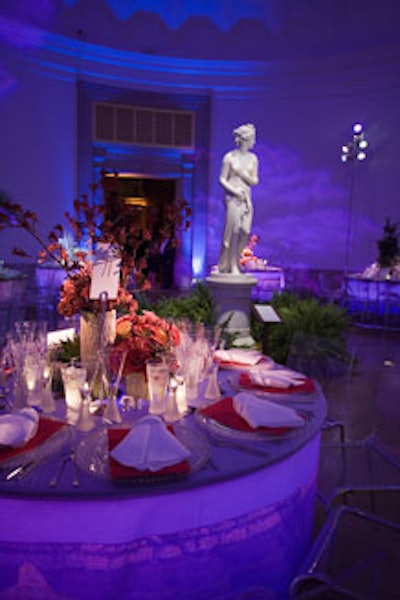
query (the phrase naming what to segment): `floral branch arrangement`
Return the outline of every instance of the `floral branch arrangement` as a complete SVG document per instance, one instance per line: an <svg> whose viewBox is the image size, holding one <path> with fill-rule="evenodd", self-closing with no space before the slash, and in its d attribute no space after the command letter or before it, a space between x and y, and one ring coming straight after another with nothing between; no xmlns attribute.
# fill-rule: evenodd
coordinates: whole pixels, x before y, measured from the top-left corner
<svg viewBox="0 0 400 600"><path fill-rule="evenodd" d="M58 308L60 314L69 317L81 311L100 312L100 301L89 299L93 264L100 244L109 244L120 261L120 282L117 300L109 301L109 308L119 307L128 310L137 307L129 290L146 290L151 286L145 274L147 263L147 254L146 249L151 239L154 224L150 214L145 228L123 199L121 181L117 173L109 173L103 170L100 183L95 183L89 186L89 192L74 200L73 213L66 212L65 216L71 235L62 224L55 225L45 239L39 231L37 214L10 200L4 193L0 193L0 231L6 228L18 228L24 230L34 238L40 247L37 258L38 262L53 261L66 271L66 277L61 288L61 296ZM166 207L162 228L158 232L161 239L171 238L176 246L178 230L186 230L190 225L190 210L185 200L178 200ZM12 252L20 257L33 258L22 249L16 246Z"/></svg>
<svg viewBox="0 0 400 600"><path fill-rule="evenodd" d="M63 256L62 252L58 253L53 251L53 246L63 234L63 227L57 224L51 231L48 236L47 241L44 241L38 229L38 219L36 213L28 209L24 209L20 204L12 202L4 192L0 192L0 231L9 228L19 228L24 230L32 236L37 242L41 248L41 250L38 255L39 260L43 261L46 257L53 260L58 263L61 267L66 268L66 260L67 256ZM19 247L13 249L13 255L29 258L30 256L26 251Z"/></svg>

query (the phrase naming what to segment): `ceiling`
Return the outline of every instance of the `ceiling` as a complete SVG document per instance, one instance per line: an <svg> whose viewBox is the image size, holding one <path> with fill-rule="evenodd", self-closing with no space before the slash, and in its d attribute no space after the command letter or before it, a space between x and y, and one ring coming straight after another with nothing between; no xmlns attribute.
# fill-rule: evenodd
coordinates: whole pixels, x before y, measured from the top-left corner
<svg viewBox="0 0 400 600"><path fill-rule="evenodd" d="M399 44L400 36L400 2L394 0L265 0L102 0L0 0L0 42L12 45L34 45L38 38L31 34L36 28L99 45L142 53L184 58L228 60L258 60L344 53Z"/></svg>

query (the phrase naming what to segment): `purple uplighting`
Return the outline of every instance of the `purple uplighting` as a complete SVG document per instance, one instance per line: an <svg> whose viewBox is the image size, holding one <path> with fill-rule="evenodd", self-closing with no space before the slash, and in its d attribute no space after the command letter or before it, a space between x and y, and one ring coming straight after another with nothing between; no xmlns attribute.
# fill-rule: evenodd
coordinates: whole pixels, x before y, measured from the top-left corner
<svg viewBox="0 0 400 600"><path fill-rule="evenodd" d="M362 431L364 413L375 414L375 390L383 379L391 393L398 356L386 353L388 336L379 336L381 354L361 365L357 354L373 324L393 332L400 309L400 174L397 144L400 134L400 2L373 3L340 1L216 0L2 0L0 12L0 350L0 417L17 436L0 439L0 597L88 600L287 599L290 585L312 543L318 509L321 442L328 416L351 418L350 438ZM63 362L82 366L73 424L66 409ZM157 431L149 425L155 414L150 359L164 363ZM22 334L32 321L31 332L42 322L66 343L54 349L44 333L40 342ZM365 388L353 396L353 379ZM165 310L164 332L157 313ZM331 346L323 328L334 332Z"/></svg>

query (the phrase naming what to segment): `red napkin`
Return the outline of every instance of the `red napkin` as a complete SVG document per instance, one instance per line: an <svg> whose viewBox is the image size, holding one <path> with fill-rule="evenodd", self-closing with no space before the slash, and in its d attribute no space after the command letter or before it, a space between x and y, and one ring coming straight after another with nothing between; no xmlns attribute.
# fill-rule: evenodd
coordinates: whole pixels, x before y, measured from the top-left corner
<svg viewBox="0 0 400 600"><path fill-rule="evenodd" d="M270 386L266 386L258 385L254 384L251 379L249 373L245 372L241 372L239 376L239 386L246 389L251 390L273 393L281 394L302 393L311 393L315 392L315 385L313 380L308 377L303 380L301 384L291 386L287 388L279 388Z"/></svg>
<svg viewBox="0 0 400 600"><path fill-rule="evenodd" d="M22 454L34 449L42 444L50 438L54 434L67 425L64 422L40 416L39 420L38 429L36 435L27 442L24 446L15 448L13 447L6 447L0 448L0 461L8 460Z"/></svg>
<svg viewBox="0 0 400 600"><path fill-rule="evenodd" d="M157 471L145 470L141 470L134 467L122 465L109 454L109 461L111 478L115 480L119 480L143 477L155 477L172 475L183 475L190 472L190 466L187 459L173 465L167 466ZM109 452L119 444L129 432L130 428L125 428L123 429L110 429L107 431L108 435L108 444Z"/></svg>
<svg viewBox="0 0 400 600"><path fill-rule="evenodd" d="M222 425L231 429L248 432L260 432L260 431L276 435L283 435L292 429L291 428L285 427L266 427L264 426L256 428L251 427L235 410L233 406L233 399L230 397L226 397L213 404L199 409L199 413L213 419Z"/></svg>

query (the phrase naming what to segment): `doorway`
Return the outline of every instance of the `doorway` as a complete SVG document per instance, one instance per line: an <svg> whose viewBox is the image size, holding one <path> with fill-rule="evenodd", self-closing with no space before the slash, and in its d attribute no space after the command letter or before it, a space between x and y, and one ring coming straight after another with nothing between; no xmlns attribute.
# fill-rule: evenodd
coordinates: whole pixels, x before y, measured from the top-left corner
<svg viewBox="0 0 400 600"><path fill-rule="evenodd" d="M175 267L176 249L178 241L176 237L177 233L171 221L176 197L177 181L171 178L149 177L138 174L125 172L118 173L119 189L117 200L111 195L105 198L108 215L114 222L123 215L122 221L124 228L131 223L134 228L147 232L146 241L140 246L140 254L137 258L145 257L147 264L144 273L148 278L154 290L164 290L173 288L175 283ZM119 205L122 200L123 206Z"/></svg>

